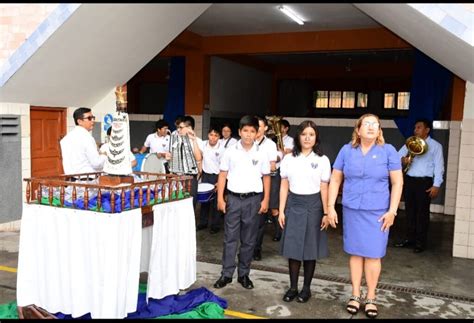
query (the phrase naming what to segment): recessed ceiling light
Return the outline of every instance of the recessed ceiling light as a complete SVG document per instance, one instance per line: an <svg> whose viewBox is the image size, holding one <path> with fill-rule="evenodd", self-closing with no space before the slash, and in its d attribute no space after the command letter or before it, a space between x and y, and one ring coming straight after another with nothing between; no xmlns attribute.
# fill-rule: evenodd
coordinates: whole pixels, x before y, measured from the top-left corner
<svg viewBox="0 0 474 323"><path fill-rule="evenodd" d="M281 11L286 15L296 22L300 25L303 25L304 23L304 21L299 17L291 10L287 7L282 5L277 8Z"/></svg>

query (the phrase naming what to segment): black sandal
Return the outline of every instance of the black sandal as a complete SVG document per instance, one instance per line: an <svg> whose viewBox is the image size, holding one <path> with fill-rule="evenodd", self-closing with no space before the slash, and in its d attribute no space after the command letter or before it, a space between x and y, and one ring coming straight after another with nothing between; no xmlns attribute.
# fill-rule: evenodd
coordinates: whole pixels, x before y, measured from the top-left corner
<svg viewBox="0 0 474 323"><path fill-rule="evenodd" d="M365 308L365 313L368 318L375 318L378 316L378 312L377 308L373 309L369 309ZM366 299L365 304L366 307L368 304L372 304L372 305L376 306L377 304L375 299Z"/></svg>
<svg viewBox="0 0 474 323"><path fill-rule="evenodd" d="M348 312L353 315L357 314L360 308L361 298L362 297L358 296L352 295L350 298L346 307L347 312ZM355 302L359 303L359 306L356 306L352 304L348 304L352 301L356 301Z"/></svg>

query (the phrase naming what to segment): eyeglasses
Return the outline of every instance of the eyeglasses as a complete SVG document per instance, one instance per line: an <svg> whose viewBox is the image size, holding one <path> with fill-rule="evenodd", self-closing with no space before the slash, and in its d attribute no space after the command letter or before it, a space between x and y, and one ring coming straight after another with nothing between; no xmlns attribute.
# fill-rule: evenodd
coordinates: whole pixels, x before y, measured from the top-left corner
<svg viewBox="0 0 474 323"><path fill-rule="evenodd" d="M90 116L81 118L83 120L88 119L86 120L92 121L96 119L96 117L94 116Z"/></svg>
<svg viewBox="0 0 474 323"><path fill-rule="evenodd" d="M372 122L366 121L362 123L362 127L363 126L367 128L370 126L374 127L375 128L379 128L380 124L377 122Z"/></svg>

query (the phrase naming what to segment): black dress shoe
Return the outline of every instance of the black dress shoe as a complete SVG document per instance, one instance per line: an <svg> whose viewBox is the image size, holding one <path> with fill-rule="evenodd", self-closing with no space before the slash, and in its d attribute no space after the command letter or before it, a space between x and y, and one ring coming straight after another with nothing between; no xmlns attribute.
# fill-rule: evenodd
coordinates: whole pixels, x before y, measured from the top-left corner
<svg viewBox="0 0 474 323"><path fill-rule="evenodd" d="M394 247L401 248L411 247L415 244L414 243L406 239L402 241L394 244Z"/></svg>
<svg viewBox="0 0 474 323"><path fill-rule="evenodd" d="M249 289L253 289L254 287L253 283L250 279L248 275L244 275L244 276L238 278L238 281L244 288Z"/></svg>
<svg viewBox="0 0 474 323"><path fill-rule="evenodd" d="M222 275L215 283L213 286L216 288L222 288L226 286L228 284L232 282L232 278L228 277L226 277Z"/></svg>
<svg viewBox="0 0 474 323"><path fill-rule="evenodd" d="M305 303L311 298L311 294L310 289L306 289L304 287L298 295L296 299L297 302L301 303Z"/></svg>
<svg viewBox="0 0 474 323"><path fill-rule="evenodd" d="M207 225L199 224L198 226L197 224L196 231L199 231L207 228Z"/></svg>
<svg viewBox="0 0 474 323"><path fill-rule="evenodd" d="M283 298L283 301L288 302L290 302L294 300L298 294L298 293L297 289L292 289L290 288L285 294Z"/></svg>
<svg viewBox="0 0 474 323"><path fill-rule="evenodd" d="M273 237L273 239L272 240L276 242L281 240L281 237Z"/></svg>
<svg viewBox="0 0 474 323"><path fill-rule="evenodd" d="M263 260L262 259L261 251L259 250L255 250L253 255L253 259L257 261Z"/></svg>

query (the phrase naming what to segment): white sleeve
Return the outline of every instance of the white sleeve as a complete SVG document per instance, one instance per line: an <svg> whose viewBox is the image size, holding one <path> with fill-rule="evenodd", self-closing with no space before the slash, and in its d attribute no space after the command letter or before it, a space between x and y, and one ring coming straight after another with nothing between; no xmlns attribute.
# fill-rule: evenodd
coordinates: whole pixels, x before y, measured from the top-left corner
<svg viewBox="0 0 474 323"><path fill-rule="evenodd" d="M261 165L261 174L264 175L269 175L270 173L270 162L268 159L267 154L263 153L260 155L262 156L261 158L263 159Z"/></svg>
<svg viewBox="0 0 474 323"><path fill-rule="evenodd" d="M329 182L331 174L331 167L329 159L326 155L323 155L322 158L321 162L322 166L321 177L321 182Z"/></svg>
<svg viewBox="0 0 474 323"><path fill-rule="evenodd" d="M288 164L290 159L292 159L288 157L290 156L285 156L281 162L280 167L280 174L281 178L287 178L288 176Z"/></svg>
<svg viewBox="0 0 474 323"><path fill-rule="evenodd" d="M153 135L150 135L152 134L148 135L144 144L144 146L150 148L151 142L151 136Z"/></svg>
<svg viewBox="0 0 474 323"><path fill-rule="evenodd" d="M229 171L230 161L230 154L231 156L230 150L225 150L224 154L221 159L219 167L220 169L220 171Z"/></svg>
<svg viewBox="0 0 474 323"><path fill-rule="evenodd" d="M88 136L89 138L84 143L84 147L86 156L90 163L93 168L101 171L105 162L106 156L104 155L100 155L98 150L94 139L92 136Z"/></svg>

